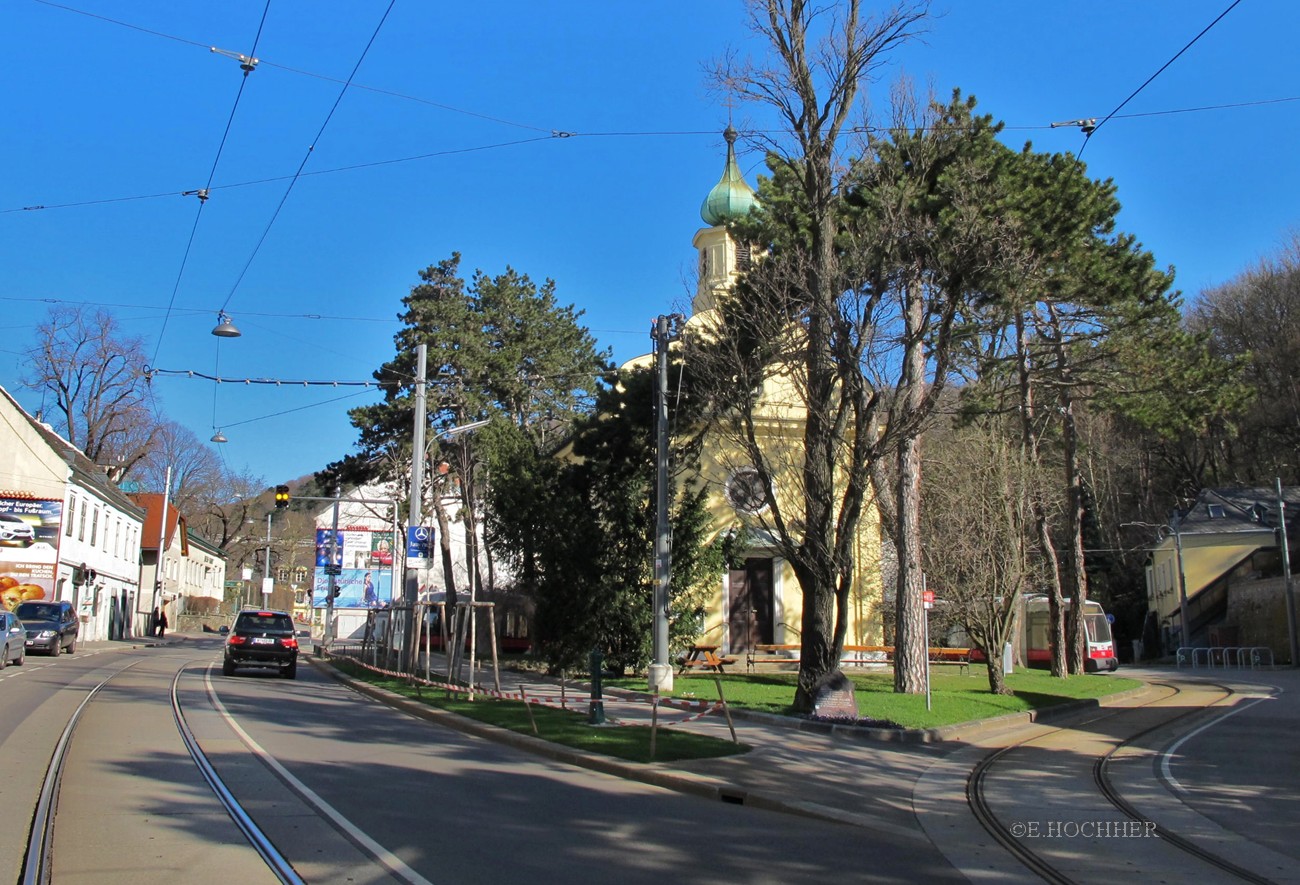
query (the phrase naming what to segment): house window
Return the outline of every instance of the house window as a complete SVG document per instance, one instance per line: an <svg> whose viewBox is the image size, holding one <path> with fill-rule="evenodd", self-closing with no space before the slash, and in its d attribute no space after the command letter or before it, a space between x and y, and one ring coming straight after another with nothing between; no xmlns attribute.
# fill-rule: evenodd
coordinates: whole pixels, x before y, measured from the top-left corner
<svg viewBox="0 0 1300 885"><path fill-rule="evenodd" d="M73 524L75 516L77 500L76 496L70 496L67 516L64 529L66 537L72 537L73 531Z"/></svg>
<svg viewBox="0 0 1300 885"><path fill-rule="evenodd" d="M92 547L96 545L98 524L99 508L97 507L92 511L92 516L90 540L89 542Z"/></svg>
<svg viewBox="0 0 1300 885"><path fill-rule="evenodd" d="M743 271L748 271L751 267L752 262L750 245L744 244L737 244L736 249L736 261L737 269Z"/></svg>
<svg viewBox="0 0 1300 885"><path fill-rule="evenodd" d="M1218 504L1209 504L1207 508L1209 518L1214 519L1219 519L1224 518L1225 514L1223 506Z"/></svg>
<svg viewBox="0 0 1300 885"><path fill-rule="evenodd" d="M86 512L90 502L83 502L80 513L80 518L78 532L78 540L83 541L85 540L86 517Z"/></svg>

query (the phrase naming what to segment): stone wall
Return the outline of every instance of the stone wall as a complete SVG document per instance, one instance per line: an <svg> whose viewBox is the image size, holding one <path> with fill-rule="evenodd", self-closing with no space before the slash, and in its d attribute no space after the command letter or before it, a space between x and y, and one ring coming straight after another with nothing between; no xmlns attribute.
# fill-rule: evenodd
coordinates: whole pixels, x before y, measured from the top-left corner
<svg viewBox="0 0 1300 885"><path fill-rule="evenodd" d="M1226 624L1237 628L1237 644L1241 646L1265 646L1272 649L1276 663L1289 662L1289 638L1285 594L1285 579L1280 577L1262 580L1246 581L1231 584L1229 588Z"/></svg>

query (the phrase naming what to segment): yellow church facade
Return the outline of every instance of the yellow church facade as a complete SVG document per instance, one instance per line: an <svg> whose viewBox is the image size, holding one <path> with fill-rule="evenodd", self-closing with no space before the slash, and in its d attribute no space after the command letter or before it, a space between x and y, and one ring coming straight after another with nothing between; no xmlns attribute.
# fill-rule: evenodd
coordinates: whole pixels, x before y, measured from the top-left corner
<svg viewBox="0 0 1300 885"><path fill-rule="evenodd" d="M772 528L760 476L738 441L729 440L723 431L710 431L703 444L697 474L688 481L706 488L712 524L708 542L730 534L732 555L707 605L704 631L698 642L718 646L728 655L741 655L761 645L799 645L804 594L792 567L781 554ZM734 153L735 132L728 126L726 164L722 178L706 197L700 213L706 225L692 239L699 258L698 283L686 329L708 335L719 297L730 290L751 259L747 246L736 242L727 229L727 221L749 211L757 199L740 172ZM791 376L776 364L765 376L755 412L755 430L773 481L772 493L787 521L794 522L802 509L801 472L806 407ZM846 645L874 645L883 642L880 524L874 501L865 502L854 549L856 571L848 602ZM628 362L623 368L650 366L654 355L645 355Z"/></svg>

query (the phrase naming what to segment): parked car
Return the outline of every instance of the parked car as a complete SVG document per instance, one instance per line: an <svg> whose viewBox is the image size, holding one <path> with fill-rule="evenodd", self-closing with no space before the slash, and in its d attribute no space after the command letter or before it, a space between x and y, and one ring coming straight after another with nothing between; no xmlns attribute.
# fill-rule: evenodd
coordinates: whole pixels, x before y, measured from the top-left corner
<svg viewBox="0 0 1300 885"><path fill-rule="evenodd" d="M11 513L0 513L0 541L6 542L21 541L31 542L35 540L35 529L30 523Z"/></svg>
<svg viewBox="0 0 1300 885"><path fill-rule="evenodd" d="M25 662L25 655L26 631L22 623L15 614L5 611L0 611L0 670L11 663L20 666Z"/></svg>
<svg viewBox="0 0 1300 885"><path fill-rule="evenodd" d="M295 634L295 626L290 615L284 611L246 610L238 613L224 644L223 675L232 676L238 667L275 668L284 678L295 679L299 646Z"/></svg>
<svg viewBox="0 0 1300 885"><path fill-rule="evenodd" d="M19 604L13 612L22 622L26 630L25 650L42 651L55 657L62 652L74 653L79 629L79 623L71 603L66 601L52 602L40 602L30 601Z"/></svg>

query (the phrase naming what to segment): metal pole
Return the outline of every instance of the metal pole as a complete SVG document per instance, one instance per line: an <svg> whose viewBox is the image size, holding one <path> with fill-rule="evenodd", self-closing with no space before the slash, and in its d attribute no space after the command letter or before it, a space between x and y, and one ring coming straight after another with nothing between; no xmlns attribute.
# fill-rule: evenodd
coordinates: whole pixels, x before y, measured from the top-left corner
<svg viewBox="0 0 1300 885"><path fill-rule="evenodd" d="M1191 647L1191 632L1188 617L1187 597L1183 553L1180 530L1182 519L1181 515L1176 514L1171 526L1174 535L1176 552L1176 560L1180 606L1180 627L1181 631L1180 646Z"/></svg>
<svg viewBox="0 0 1300 885"><path fill-rule="evenodd" d="M408 527L420 527L422 520L422 481L425 453L425 427L427 419L426 389L427 369L427 345L422 343L417 346L417 369L415 391L412 464L408 523ZM415 602L418 595L418 571L413 575L408 570L404 583L404 597L407 602Z"/></svg>
<svg viewBox="0 0 1300 885"><path fill-rule="evenodd" d="M415 391L413 439L408 527L417 528L422 525L422 484L425 456L425 434L427 418L426 388L427 374L427 345L423 343L417 345L417 365ZM419 596L420 569L410 569L408 556L408 564L404 570L403 599L411 612ZM409 669L411 648L416 634L413 619L409 618L403 633L402 669Z"/></svg>
<svg viewBox="0 0 1300 885"><path fill-rule="evenodd" d="M1284 589L1288 624L1289 646L1292 667L1300 666L1300 644L1297 632L1297 616L1292 575L1289 558L1289 546L1284 501L1280 476L1276 481L1279 519L1279 530L1284 579Z"/></svg>
<svg viewBox="0 0 1300 885"><path fill-rule="evenodd" d="M330 550L326 602L325 626L323 632L323 642L327 649L333 638L334 625L333 620L334 599L336 584L336 576L334 572L338 557L337 544L338 540L339 500L341 496L341 487L335 485L332 521L330 539Z"/></svg>
<svg viewBox="0 0 1300 885"><path fill-rule="evenodd" d="M268 602L266 589L271 578L270 568L271 552L271 525L272 513L268 511L267 518L267 532L265 554L263 586L263 603Z"/></svg>
<svg viewBox="0 0 1300 885"><path fill-rule="evenodd" d="M153 599L153 610L158 610L160 606L160 597L163 584L164 564L164 550L166 535L166 526L172 469L169 465L166 470L162 509L160 521L158 553L156 561L155 580ZM151 620L149 627L151 636L156 632L157 623L152 621L152 611L149 616Z"/></svg>
<svg viewBox="0 0 1300 885"><path fill-rule="evenodd" d="M668 478L669 441L667 407L669 323L670 317L661 314L657 319L653 335L657 360L656 409L656 510L657 516L654 565L653 616L653 662L649 669L649 689L671 692L673 683L673 672L668 663L668 621L669 589L671 554L669 545Z"/></svg>

